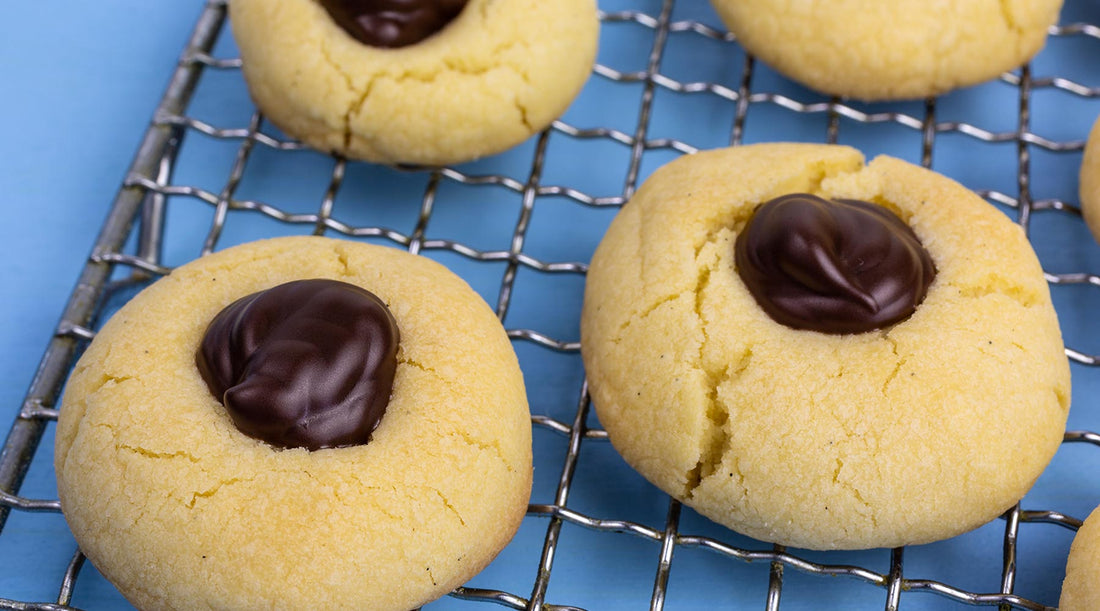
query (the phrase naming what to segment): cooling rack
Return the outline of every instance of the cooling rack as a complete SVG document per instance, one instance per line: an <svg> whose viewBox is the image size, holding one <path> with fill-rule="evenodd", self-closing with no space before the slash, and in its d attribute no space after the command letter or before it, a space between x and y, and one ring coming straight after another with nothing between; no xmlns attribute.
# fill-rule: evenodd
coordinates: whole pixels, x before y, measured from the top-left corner
<svg viewBox="0 0 1100 611"><path fill-rule="evenodd" d="M525 371L533 417L536 476L529 512L515 539L483 573L426 610L497 606L521 609L943 609L947 608L1050 609L1056 604L1069 544L1081 520L1100 502L1100 416L1097 324L1100 250L1084 228L1076 202L1076 175L1085 136L1100 107L1100 7L1084 0L1069 0L1045 50L1029 64L987 84L916 103L859 104L821 96L787 81L743 52L700 0L601 0L601 51L592 78L572 108L548 130L506 154L449 168L382 167L330 157L306 149L267 125L248 100L227 28L225 1L207 1L112 206L0 454L0 554L25 586L15 593L0 592L0 608L34 610L127 608L125 601L89 566L59 522L57 501L20 494L23 488L52 489L51 446L58 397L69 369L102 321L138 290L185 261L237 243L266 236L314 233L386 244L438 259L464 277L497 310ZM618 458L590 408L579 355L578 322L586 263L612 216L651 171L679 155L717 146L775 140L838 142L922 164L962 181L1023 226L1041 259L1058 311L1074 378L1073 406L1064 445L1030 494L1000 520L945 542L890 550L823 552L789 549L745 538L709 522L650 486ZM1007 451L990 438L989 452Z"/></svg>

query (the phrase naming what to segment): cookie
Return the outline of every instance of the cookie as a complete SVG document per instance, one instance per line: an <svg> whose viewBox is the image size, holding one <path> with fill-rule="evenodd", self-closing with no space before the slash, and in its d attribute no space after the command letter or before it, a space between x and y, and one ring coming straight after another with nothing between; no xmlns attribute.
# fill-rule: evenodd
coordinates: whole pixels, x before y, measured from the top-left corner
<svg viewBox="0 0 1100 611"><path fill-rule="evenodd" d="M822 93L871 101L924 98L989 80L1028 61L1044 46L1048 27L1056 23L1062 0L966 0L944 4L909 0L883 2L876 0L841 0L823 4L811 2L779 3L766 0L710 0L722 20L746 50L786 76Z"/></svg>
<svg viewBox="0 0 1100 611"><path fill-rule="evenodd" d="M687 155L657 170L616 216L590 262L582 314L582 352L596 412L612 443L630 465L658 487L715 521L760 540L813 549L852 549L916 544L954 536L995 518L1024 495L1056 451L1063 436L1070 396L1068 363L1043 272L1021 229L976 195L947 178L891 157L880 157L865 166L860 152L840 145L760 144Z"/></svg>
<svg viewBox="0 0 1100 611"><path fill-rule="evenodd" d="M532 474L530 418L517 358L495 314L464 282L436 262L390 248L318 237L290 237L250 243L213 254L180 267L133 298L106 323L75 367L64 393L56 437L55 464L62 511L86 557L137 607L145 609L412 609L449 591L480 571L511 538L526 511ZM367 397L363 426L349 426L355 407L315 405L337 395ZM225 371L237 367L239 383L220 397L211 391ZM256 404L271 403L269 414L258 413ZM283 401L300 391L296 408Z"/></svg>
<svg viewBox="0 0 1100 611"><path fill-rule="evenodd" d="M1085 148L1079 175L1079 194L1081 209L1086 223L1095 239L1100 241L1100 118L1091 129Z"/></svg>
<svg viewBox="0 0 1100 611"><path fill-rule="evenodd" d="M1058 607L1062 611L1092 611L1100 608L1100 508L1097 508L1085 521L1077 533L1071 546L1060 599Z"/></svg>
<svg viewBox="0 0 1100 611"><path fill-rule="evenodd" d="M268 119L290 135L315 148L353 158L385 163L446 164L463 162L506 150L548 126L572 101L590 74L596 53L599 24L594 0L463 0L436 3L384 1L355 3L344 0L232 0L229 6L232 28L243 62L243 72L253 99Z"/></svg>

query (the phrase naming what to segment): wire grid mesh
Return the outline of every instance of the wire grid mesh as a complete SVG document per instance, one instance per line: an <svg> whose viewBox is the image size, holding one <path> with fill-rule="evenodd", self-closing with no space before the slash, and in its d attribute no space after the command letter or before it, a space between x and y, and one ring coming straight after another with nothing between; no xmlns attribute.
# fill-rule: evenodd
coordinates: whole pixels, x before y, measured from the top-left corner
<svg viewBox="0 0 1100 611"><path fill-rule="evenodd" d="M1079 153L1083 140L1042 137L1031 125L1034 93L1054 90L1086 102L1100 98L1100 90L1063 76L1035 77L1028 65L993 84L1010 93L1015 124L1006 130L987 129L972 122L937 120L943 101L935 99L893 106L883 111L774 84L775 77L738 48L732 36L692 15L681 20L675 0L652 0L643 9L603 10L604 37L615 27L626 28L647 43L623 52L645 60L635 70L612 67L602 51L594 76L595 85L628 91L636 109L632 125L581 127L568 116L498 162L453 168L377 168L319 155L269 130L246 102L245 127L225 127L202 118L189 104L207 74L225 74L239 84L240 61L215 54L225 21L225 1L208 1L124 182L11 431L0 459L0 529L10 513L59 512L57 501L24 497L17 494L44 431L58 417L55 405L69 367L95 333L96 324L136 290L181 262L235 242L279 233L313 233L376 241L439 257L460 270L491 270L492 282L474 286L490 299L516 347L562 355L574 374L580 366L575 316L546 330L539 324L545 315L525 294L546 298L529 280L537 277L583 279L586 258L609 218L634 192L647 167L703 147L680 138L658 136L661 96L705 97L729 114L721 144L772 138L789 115L823 119L822 141L841 142L848 129L898 127L919 137L908 156L931 168L941 138L955 136L1012 147L1009 188L976 189L988 201L1012 210L1018 222L1030 232L1034 213L1052 211L1080 228L1079 211L1070 197L1034 198L1032 153ZM662 521L626 519L569 504L582 476L582 448L606 444L606 435L591 416L586 383L543 367L525 370L532 393L566 379L567 405L540 410L532 400L535 430L564 440L560 455L538 462L551 503L532 502L523 529L536 529L539 546L509 545L530 570L519 586L499 589L472 583L451 593L452 598L522 609L579 609L563 589L560 598L551 586L576 575L559 567L566 561L562 540L566 527L613 535L612 547L637 539L655 551L648 576L622 585L599 584L596 598L610 608L629 591L645 590L650 609L683 608L669 601L674 556L698 548L730 566L763 565L750 609L815 608L789 599L790 581L803 574L815 579L794 586L803 591L822 588L820 576L845 576L844 587L858 590L861 608L950 604L1038 610L1053 608L1048 588L1042 601L1017 593L1019 538L1024 524L1052 524L1072 533L1081 521L1054 510L1012 508L997 524L996 548L981 551L998 557L999 589L976 590L961 584L967 580L906 577L906 548L890 550L885 563L866 554L812 553L759 543L703 524L675 501L642 487L661 509ZM611 195L552 180L547 165L573 154L560 143L606 143L629 152L610 166L625 174ZM726 66L741 63L733 78L701 80L673 77L663 68L673 38L690 38L721 49ZM502 247L481 247L482 233L459 239L432 236L448 215L468 215L466 209L445 205L457 198L494 200L490 193L508 205L486 204L493 216L484 224L505 226ZM280 168L310 166L308 181L291 170L295 183L317 189L321 202L310 209L247 196L249 171L260 175L251 182L275 179ZM594 228L569 248L560 248L561 228L548 240L532 229L537 205L593 210ZM229 175L208 188L174 170L187 151L182 142L200 138L219 146ZM402 217L406 231L391 228L392 210L361 210L365 196L351 178L384 192L389 182L400 182L420 200L414 216ZM0 609L69 609L84 557L77 551L64 571L56 602L44 603L0 599ZM1100 49L1100 27L1087 22L1053 27L1052 39L1074 39ZM1051 285L1100 285L1098 276L1083 271L1054 272L1043 262ZM1099 360L1085 348L1069 345L1066 353L1075 364L1093 367ZM1100 446L1100 434L1069 430L1064 443ZM564 297L579 313L579 282ZM750 133L755 115L769 129L764 136ZM174 213L184 205L206 211L197 217ZM583 255L574 259L556 259L557 252ZM282 158L308 154L284 166Z"/></svg>

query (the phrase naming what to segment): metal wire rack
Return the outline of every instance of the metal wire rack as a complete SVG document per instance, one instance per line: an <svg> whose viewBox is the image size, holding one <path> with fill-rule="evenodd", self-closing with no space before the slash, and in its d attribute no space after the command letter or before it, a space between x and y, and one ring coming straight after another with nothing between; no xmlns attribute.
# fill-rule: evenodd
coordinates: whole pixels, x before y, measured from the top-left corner
<svg viewBox="0 0 1100 611"><path fill-rule="evenodd" d="M1059 506L1068 484L1061 474L1035 498L1043 509L1015 507L979 534L955 546L848 553L805 552L753 541L707 523L636 478L614 456L590 410L575 331L586 262L609 219L657 164L700 148L773 139L849 141L873 151L879 148L950 174L958 159L989 156L980 165L994 168L958 177L994 204L1002 207L1030 233L1051 284L1092 292L1100 259L1085 246L1066 248L1065 230L1088 243L1072 186L1039 179L1073 174L1087 128L1080 120L1045 137L1034 124L1061 104L1080 105L1082 116L1100 116L1100 87L1081 83L1090 76L1041 76L1041 67L1100 51L1100 11L1092 8L1092 23L1067 21L1051 30L1051 43L1034 62L970 93L913 103L862 105L823 97L788 83L744 53L704 7L682 0L603 1L601 56L585 95L594 115L571 112L528 143L492 160L450 168L382 168L319 155L269 129L247 101L225 26L225 0L208 1L123 182L0 455L0 538L11 514L58 513L58 501L19 496L21 484L33 462L50 460L36 448L58 414L55 406L68 371L103 319L136 290L183 261L238 241L284 233L314 233L377 241L444 260L493 301L528 375L536 437L536 489L519 537L503 552L507 563L526 567L518 580L492 569L428 609L468 600L519 609L648 608L936 608L970 606L1040 610L1055 604L1069 538L1087 509L1080 496ZM1088 350L1088 294L1055 295L1078 388L1100 384L1100 358ZM921 578L949 554L976 547L975 555L994 559L997 574L992 588L957 572L935 578ZM0 600L0 609L71 610L84 557L77 550L61 575L55 602ZM623 554L644 556L643 569L609 580L582 576L595 566L622 561ZM645 510L617 513L622 506L593 504L593 484L644 500ZM1060 527L1040 566L1030 561L1050 532L1031 534L1042 523ZM1007 127L986 126L989 99L1006 103ZM1071 429L1063 444L1100 446L1100 433ZM578 551L563 540L598 533L601 544ZM295 185L261 186L289 172ZM728 576L737 592L713 583L715 575ZM317 205L301 209L300 193L312 193ZM1076 391L1074 412L1091 409ZM711 580L709 589L691 579L698 573ZM619 489L615 477L635 479ZM550 302L562 315L537 303Z"/></svg>

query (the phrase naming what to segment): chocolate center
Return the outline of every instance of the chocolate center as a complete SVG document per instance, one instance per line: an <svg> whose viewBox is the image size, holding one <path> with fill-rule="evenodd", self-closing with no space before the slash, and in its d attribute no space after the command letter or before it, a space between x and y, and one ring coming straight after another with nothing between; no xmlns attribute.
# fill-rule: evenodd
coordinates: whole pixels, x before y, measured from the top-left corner
<svg viewBox="0 0 1100 611"><path fill-rule="evenodd" d="M826 200L810 194L792 194L776 198L759 207L735 242L735 260L738 273L759 305L776 321L789 327L838 334L860 333L886 327L911 315L924 298L936 272L932 260L910 227L886 208L858 200Z"/></svg>
<svg viewBox="0 0 1100 611"><path fill-rule="evenodd" d="M388 406L395 373L399 331L389 310L379 298L358 286L332 280L314 279L291 282L243 297L222 310L208 326L196 356L197 367L212 393L221 400L237 427L247 435L282 448L304 447L311 450L367 443Z"/></svg>
<svg viewBox="0 0 1100 611"><path fill-rule="evenodd" d="M320 0L321 4L338 25L358 41L373 47L396 48L411 45L421 41L440 31L456 17L465 7L467 0Z"/></svg>

